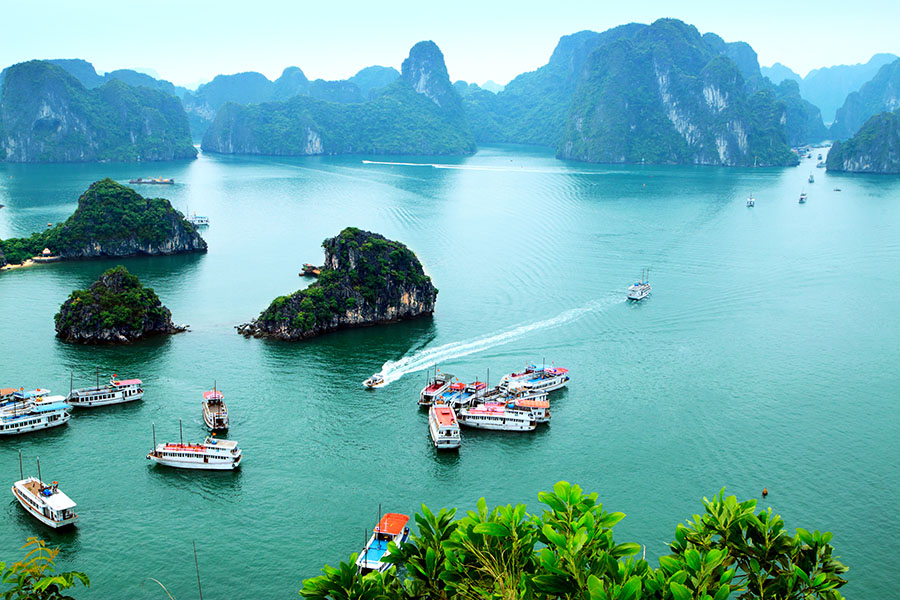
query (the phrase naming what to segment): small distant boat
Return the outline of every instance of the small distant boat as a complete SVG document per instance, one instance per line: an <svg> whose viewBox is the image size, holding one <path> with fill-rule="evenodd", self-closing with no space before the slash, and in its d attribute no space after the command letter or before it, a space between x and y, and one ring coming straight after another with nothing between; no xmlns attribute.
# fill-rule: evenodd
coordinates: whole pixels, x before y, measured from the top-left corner
<svg viewBox="0 0 900 600"><path fill-rule="evenodd" d="M481 404L468 408L461 408L457 414L457 421L462 425L473 428L506 431L533 431L536 426L536 420L530 411L509 409L504 403L493 403Z"/></svg>
<svg viewBox="0 0 900 600"><path fill-rule="evenodd" d="M806 156L806 158L812 158L812 153L808 153Z"/></svg>
<svg viewBox="0 0 900 600"><path fill-rule="evenodd" d="M381 387L385 384L385 380L383 376L379 373L375 373L368 379L364 380L363 385L368 389L372 389L376 388Z"/></svg>
<svg viewBox="0 0 900 600"><path fill-rule="evenodd" d="M229 425L229 415L224 400L224 396L222 392L217 390L214 385L214 390L204 392L202 405L204 422L209 430L214 431L224 431L228 429Z"/></svg>
<svg viewBox="0 0 900 600"><path fill-rule="evenodd" d="M63 425L70 420L70 406L62 395L56 396L41 396L25 399L0 412L0 435L15 435Z"/></svg>
<svg viewBox="0 0 900 600"><path fill-rule="evenodd" d="M240 467L242 459L242 451L235 440L218 439L214 437L207 437L201 444L167 443L161 443L148 453L147 458L153 462L161 465L177 468L204 470L234 470Z"/></svg>
<svg viewBox="0 0 900 600"><path fill-rule="evenodd" d="M78 516L74 511L76 503L59 489L59 483L55 481L48 485L41 480L40 473L40 464L38 459L38 477L24 477L21 462L21 453L19 453L21 480L14 482L11 491L19 503L28 513L46 525L55 529L70 525L76 521Z"/></svg>
<svg viewBox="0 0 900 600"><path fill-rule="evenodd" d="M748 207L754 207L755 205L755 200L752 194L747 198L746 205Z"/></svg>
<svg viewBox="0 0 900 600"><path fill-rule="evenodd" d="M800 194L799 200L798 202L802 204L802 203L806 203L807 199L807 194L804 192Z"/></svg>
<svg viewBox="0 0 900 600"><path fill-rule="evenodd" d="M418 402L419 406L430 406L449 389L454 375L442 373L436 368L433 377L427 380L426 386L421 390Z"/></svg>
<svg viewBox="0 0 900 600"><path fill-rule="evenodd" d="M453 410L450 406L434 404L429 408L429 430L434 446L439 450L455 450L459 448L461 444L460 429Z"/></svg>
<svg viewBox="0 0 900 600"><path fill-rule="evenodd" d="M826 164L823 160L822 162L817 163L816 167L819 168L826 168L827 165Z"/></svg>
<svg viewBox="0 0 900 600"><path fill-rule="evenodd" d="M811 172L808 178L808 180L809 183L814 183L815 181L814 176Z"/></svg>
<svg viewBox="0 0 900 600"><path fill-rule="evenodd" d="M142 178L130 179L129 182L131 184L163 184L170 185L175 183L174 178L150 177L147 178Z"/></svg>
<svg viewBox="0 0 900 600"><path fill-rule="evenodd" d="M321 268L314 265L307 263L303 263L302 269L301 276L310 276L315 277L319 276L321 272Z"/></svg>
<svg viewBox="0 0 900 600"><path fill-rule="evenodd" d="M387 513L380 517L373 534L358 557L356 563L362 574L374 571L382 572L386 571L393 565L383 561L388 549L388 544L392 541L399 547L407 541L409 534L409 527L405 527L410 517L397 513Z"/></svg>
<svg viewBox="0 0 900 600"><path fill-rule="evenodd" d="M822 161L823 157L822 153L818 154L818 159L816 160Z"/></svg>
<svg viewBox="0 0 900 600"><path fill-rule="evenodd" d="M837 187L836 186L833 190L833 191L838 192L842 191L841 190L841 188Z"/></svg>
<svg viewBox="0 0 900 600"><path fill-rule="evenodd" d="M641 279L628 288L627 295L627 300L640 301L650 295L652 289L649 283L649 269L644 269L642 273Z"/></svg>
<svg viewBox="0 0 900 600"><path fill-rule="evenodd" d="M70 383L70 392L66 398L67 402L74 407L96 407L124 403L139 400L143 397L142 381L138 379L119 380L114 372L107 385L99 385L99 370L97 370L97 381L95 386L77 389L71 389Z"/></svg>
<svg viewBox="0 0 900 600"><path fill-rule="evenodd" d="M194 213L187 217L187 221L196 227L208 227L210 224L209 218L206 216L196 215L198 214Z"/></svg>

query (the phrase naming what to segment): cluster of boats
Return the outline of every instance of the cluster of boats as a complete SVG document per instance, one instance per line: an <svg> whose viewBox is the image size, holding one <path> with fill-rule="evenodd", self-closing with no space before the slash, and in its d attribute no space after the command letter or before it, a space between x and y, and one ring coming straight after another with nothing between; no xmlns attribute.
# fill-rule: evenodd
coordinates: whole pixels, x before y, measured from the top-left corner
<svg viewBox="0 0 900 600"><path fill-rule="evenodd" d="M119 380L114 373L108 383L100 384L98 369L96 385L72 390L67 396L51 395L48 389L39 388L30 391L10 388L0 389L0 435L22 434L65 424L69 421L72 408L93 408L141 400L143 396L142 382L138 379ZM203 393L202 412L204 422L211 433L202 443L184 443L183 436L180 442L156 444L154 425L154 446L146 457L154 463L170 467L209 470L235 470L241 465L242 452L236 441L218 438L215 434L229 430L229 415L222 393L214 385L214 389ZM38 461L38 476L25 477L20 454L20 480L13 484L12 493L23 508L41 522L56 529L76 522L75 502L61 490L57 481L48 484L42 480Z"/></svg>

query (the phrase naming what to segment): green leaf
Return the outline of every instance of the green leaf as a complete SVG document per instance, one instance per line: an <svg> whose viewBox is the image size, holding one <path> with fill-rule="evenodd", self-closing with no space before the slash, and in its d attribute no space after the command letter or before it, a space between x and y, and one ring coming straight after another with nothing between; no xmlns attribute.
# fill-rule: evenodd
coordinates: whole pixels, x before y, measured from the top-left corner
<svg viewBox="0 0 900 600"><path fill-rule="evenodd" d="M817 587L821 585L825 580L826 579L826 575L825 573L821 573L817 575L816 575L811 584L813 587Z"/></svg>
<svg viewBox="0 0 900 600"><path fill-rule="evenodd" d="M509 536L510 532L508 528L501 524L493 522L487 522L485 523L479 523L473 527L473 532L477 534L483 534L493 536L502 537Z"/></svg>
<svg viewBox="0 0 900 600"><path fill-rule="evenodd" d="M659 564L662 569L670 574L677 572L681 568L681 564L679 560L672 556L666 555L659 558Z"/></svg>
<svg viewBox="0 0 900 600"><path fill-rule="evenodd" d="M604 528L611 528L627 516L621 512L612 512L604 515L599 521L599 525Z"/></svg>
<svg viewBox="0 0 900 600"><path fill-rule="evenodd" d="M591 600L609 600L602 583L600 579L594 575L590 575L588 578L587 585Z"/></svg>
<svg viewBox="0 0 900 600"><path fill-rule="evenodd" d="M670 582L670 589L675 599L676 600L691 600L691 594L687 587L679 583L675 582Z"/></svg>
<svg viewBox="0 0 900 600"><path fill-rule="evenodd" d="M730 594L731 590L729 585L722 585L718 590L714 596L714 600L727 600Z"/></svg>

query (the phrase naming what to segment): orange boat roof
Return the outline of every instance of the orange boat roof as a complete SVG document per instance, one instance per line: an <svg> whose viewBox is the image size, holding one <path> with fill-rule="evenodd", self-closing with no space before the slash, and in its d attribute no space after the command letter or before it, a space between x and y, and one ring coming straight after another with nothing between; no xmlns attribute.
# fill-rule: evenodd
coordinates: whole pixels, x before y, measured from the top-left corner
<svg viewBox="0 0 900 600"><path fill-rule="evenodd" d="M10 395L19 390L16 389L18 388L0 388L0 396L5 396Z"/></svg>
<svg viewBox="0 0 900 600"><path fill-rule="evenodd" d="M221 400L225 398L222 392L217 390L209 391L204 392L203 396L204 400Z"/></svg>
<svg viewBox="0 0 900 600"><path fill-rule="evenodd" d="M409 519L407 515L396 513L385 513L375 529L376 532L383 533L390 535L396 535L401 533Z"/></svg>
<svg viewBox="0 0 900 600"><path fill-rule="evenodd" d="M550 404L549 401L545 400L521 399L522 400L517 400L515 404L518 406L533 408L549 408Z"/></svg>
<svg viewBox="0 0 900 600"><path fill-rule="evenodd" d="M438 422L442 426L452 426L456 424L455 416L452 409L447 406L435 406L434 409Z"/></svg>

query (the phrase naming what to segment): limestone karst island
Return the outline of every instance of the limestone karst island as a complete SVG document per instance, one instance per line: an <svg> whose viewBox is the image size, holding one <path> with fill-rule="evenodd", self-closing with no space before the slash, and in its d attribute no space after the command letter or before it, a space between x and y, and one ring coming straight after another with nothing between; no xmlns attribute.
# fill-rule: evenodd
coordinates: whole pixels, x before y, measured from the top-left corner
<svg viewBox="0 0 900 600"><path fill-rule="evenodd" d="M891 5L588 2L298 3L278 1L116 5L50 2L4 4L0 83L0 479L0 598L42 600L240 599L373 600L825 600L894 598L900 585L895 515L900 370L900 11Z"/></svg>

